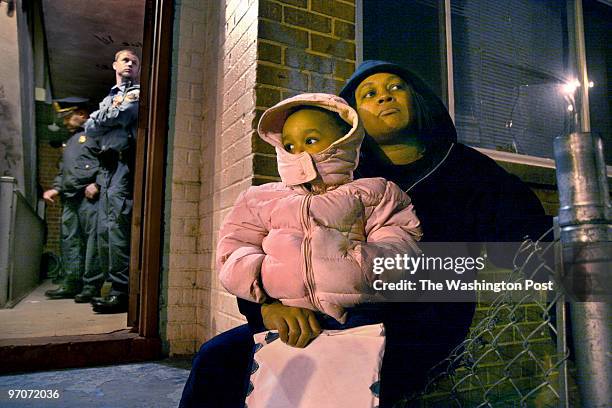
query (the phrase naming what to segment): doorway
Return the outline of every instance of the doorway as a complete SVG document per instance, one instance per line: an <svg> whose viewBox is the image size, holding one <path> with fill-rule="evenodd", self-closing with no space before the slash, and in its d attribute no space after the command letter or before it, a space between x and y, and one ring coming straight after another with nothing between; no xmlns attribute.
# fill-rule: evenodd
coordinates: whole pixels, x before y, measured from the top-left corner
<svg viewBox="0 0 612 408"><path fill-rule="evenodd" d="M5 336L0 335L0 358L3 372L109 364L155 358L162 352L158 329L158 284L160 263L162 204L163 191L151 188L152 182L163 177L167 129L171 35L172 31L172 1L146 0L130 3L111 1L103 3L105 10L99 10L99 2L66 1L58 2L41 0L32 2L15 2L12 16L33 47L26 57L19 57L20 67L28 66L33 74L29 86L35 87L35 97L43 102L89 93L88 99L98 102L106 95L114 80L112 60L105 62L98 59L110 51L128 48L137 51L141 61L140 84L140 103L137 123L134 127L133 198L129 256L129 296L127 313L98 314L93 312L89 304L74 304L71 299L49 299L44 294L47 288L53 288L51 275L39 281L33 289L13 300L13 305L0 313L0 326L12 327L11 335L4 329ZM52 119L45 127L51 132L57 126L55 114L45 116L42 107L30 100L37 118ZM44 215L39 206L36 192L29 194L24 190L18 191L30 205L33 212ZM41 33L48 64L36 65L40 55ZM46 176L47 168L38 167L38 174ZM47 224L48 235L53 234L53 225ZM30 158L30 163L40 163L39 157ZM34 154L46 154L45 149L39 148ZM21 323L10 323L12 314ZM91 76L83 74L86 68L91 68ZM50 151L49 141L41 144ZM92 5L96 5L97 12L92 14ZM0 13L8 13L8 5ZM55 316L55 321L44 317ZM21 90L28 87L21 83Z"/></svg>

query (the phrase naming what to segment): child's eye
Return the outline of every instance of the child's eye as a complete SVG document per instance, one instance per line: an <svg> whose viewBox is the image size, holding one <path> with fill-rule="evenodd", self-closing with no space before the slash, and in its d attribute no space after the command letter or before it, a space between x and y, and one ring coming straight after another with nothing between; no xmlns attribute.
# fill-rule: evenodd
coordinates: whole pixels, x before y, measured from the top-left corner
<svg viewBox="0 0 612 408"><path fill-rule="evenodd" d="M284 145L285 150L288 152L292 152L294 148L294 145L290 143L288 143Z"/></svg>
<svg viewBox="0 0 612 408"><path fill-rule="evenodd" d="M396 90L403 89L403 86L400 84L394 84L390 86L391 91L392 90Z"/></svg>
<svg viewBox="0 0 612 408"><path fill-rule="evenodd" d="M318 139L310 137L309 137L305 139L305 143L306 145L310 145L314 144L318 142Z"/></svg>

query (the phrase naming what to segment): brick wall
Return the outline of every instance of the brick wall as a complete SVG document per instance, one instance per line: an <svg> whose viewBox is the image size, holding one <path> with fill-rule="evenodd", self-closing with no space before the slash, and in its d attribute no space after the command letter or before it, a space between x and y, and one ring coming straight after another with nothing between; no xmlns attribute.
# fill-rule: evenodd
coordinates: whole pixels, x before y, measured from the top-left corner
<svg viewBox="0 0 612 408"><path fill-rule="evenodd" d="M244 321L237 309L235 298L219 286L214 263L215 249L219 225L240 192L252 185L276 179L276 166L272 149L259 141L254 130L262 110L295 93L311 90L336 92L353 70L355 57L353 2L306 0L277 1L229 0L223 5L209 3L204 6L194 1L176 2L174 55L173 60L171 114L167 180L167 196L165 266L162 295L162 325L169 352L174 355L193 352L199 343ZM198 168L191 167L197 157L200 162Z"/></svg>
<svg viewBox="0 0 612 408"><path fill-rule="evenodd" d="M197 0L181 0L175 2L171 96L170 101L169 134L167 159L164 251L161 299L161 328L166 352L172 355L191 354L197 345L196 334L196 320L195 283L198 270L198 213L201 184L200 171L200 152L203 124L202 85L204 81L203 48L206 37L206 30L203 22L207 21L206 6Z"/></svg>
<svg viewBox="0 0 612 408"><path fill-rule="evenodd" d="M354 1L305 0L260 0L259 11L258 56L256 97L258 118L264 110L281 100L298 93L309 91L337 93L355 69L355 10ZM261 140L253 133L255 184L260 184L273 180L278 176L273 148Z"/></svg>
<svg viewBox="0 0 612 408"><path fill-rule="evenodd" d="M251 185L253 165L251 143L253 120L255 116L255 86L257 15L257 3L252 1L229 1L224 5L213 2L183 1L175 3L175 18L169 148L166 184L166 241L164 261L165 272L162 278L162 336L166 341L167 352L176 355L193 353L201 342L242 322L242 318L237 309L235 298L220 287L214 269L214 250L220 222L230 208L238 194Z"/></svg>
<svg viewBox="0 0 612 408"><path fill-rule="evenodd" d="M200 213L201 217L200 229L201 245L200 271L197 284L198 314L198 337L201 341L244 322L237 309L236 300L220 286L215 269L214 257L219 225L233 204L238 194L248 188L252 183L253 168L251 143L253 122L255 115L255 98L257 43L257 19L258 5L256 1L233 0L226 2L225 8L220 11L219 15L221 31L218 35L218 53L209 55L209 72L217 71L217 90L209 89L209 99L217 102L206 113L206 143L202 150L203 164L202 168L203 184ZM212 31L211 38L217 33Z"/></svg>

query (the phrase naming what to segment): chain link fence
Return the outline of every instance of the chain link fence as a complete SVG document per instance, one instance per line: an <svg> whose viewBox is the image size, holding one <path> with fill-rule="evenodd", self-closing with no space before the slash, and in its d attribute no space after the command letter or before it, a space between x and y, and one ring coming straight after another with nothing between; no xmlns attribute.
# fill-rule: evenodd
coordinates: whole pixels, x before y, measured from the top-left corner
<svg viewBox="0 0 612 408"><path fill-rule="evenodd" d="M561 347L557 346L558 327L556 317L557 308L564 306L563 294L559 291L533 291L527 292L502 291L493 301L486 302L479 292L479 302L473 324L465 341L431 371L430 378L423 393L403 403L403 407L557 407L564 404L569 394L568 406L579 406L573 381L567 381L563 375L569 356L568 348L561 343ZM545 242L540 239L536 241L528 240L522 243L514 258L514 268L509 271L488 266L484 272L488 278L523 284L528 279L536 281L554 281L554 254L557 241Z"/></svg>

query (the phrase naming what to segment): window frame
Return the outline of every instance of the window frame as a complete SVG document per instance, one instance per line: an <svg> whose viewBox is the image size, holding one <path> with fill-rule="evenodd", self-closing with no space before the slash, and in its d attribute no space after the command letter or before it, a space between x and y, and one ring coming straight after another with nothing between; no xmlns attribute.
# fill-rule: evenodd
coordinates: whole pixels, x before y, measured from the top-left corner
<svg viewBox="0 0 612 408"><path fill-rule="evenodd" d="M567 0L568 12L572 12L572 18L568 22L568 28L574 25L574 32L570 33L570 48L574 52L570 62L574 64L574 70L583 83L588 83L582 5L582 0ZM446 93L443 98L453 122L455 121L454 69L453 64L452 29L451 0L439 0L440 9L443 14L444 22L443 28L444 32L439 34L446 40L443 44L445 59L440 61L446 72ZM524 165L546 169L555 169L555 163L553 159L533 155L513 153L478 147L470 146L496 161ZM357 65L363 61L363 0L355 0L356 14L355 24L356 60ZM579 96L582 101L581 108L581 131L586 132L590 131L588 87L581 87ZM607 176L612 178L612 166L607 165Z"/></svg>

